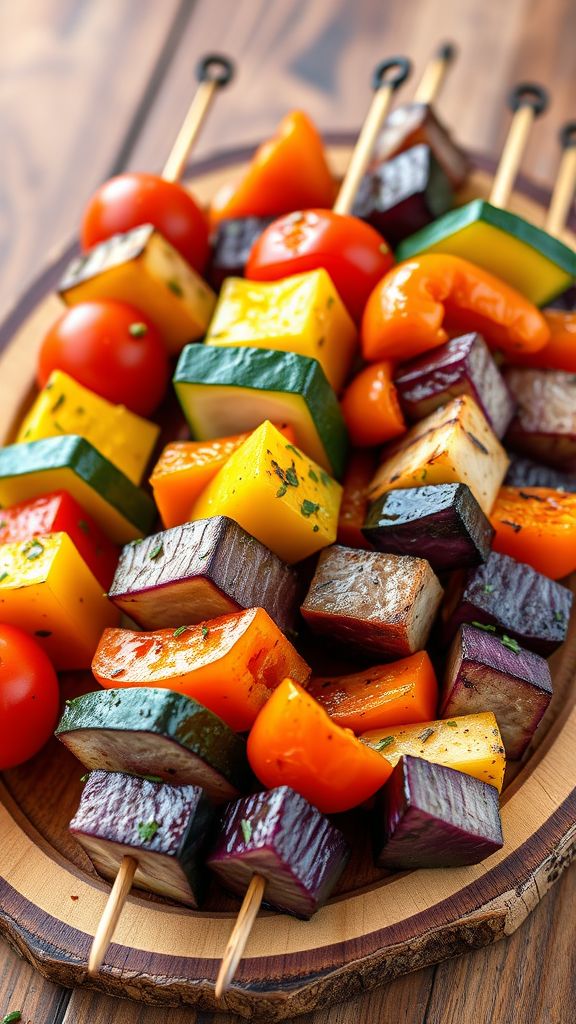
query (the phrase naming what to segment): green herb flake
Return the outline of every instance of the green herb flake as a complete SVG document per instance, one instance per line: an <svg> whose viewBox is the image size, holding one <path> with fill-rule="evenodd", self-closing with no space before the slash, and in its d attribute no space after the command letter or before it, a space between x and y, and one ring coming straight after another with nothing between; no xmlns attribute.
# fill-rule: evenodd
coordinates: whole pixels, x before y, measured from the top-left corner
<svg viewBox="0 0 576 1024"><path fill-rule="evenodd" d="M139 836L143 843L149 842L152 840L158 831L160 826L156 821L152 820L148 822L139 822L137 828Z"/></svg>
<svg viewBox="0 0 576 1024"><path fill-rule="evenodd" d="M493 593L495 589L495 585L490 583L486 583L483 588L483 592L488 594Z"/></svg>
<svg viewBox="0 0 576 1024"><path fill-rule="evenodd" d="M519 654L521 650L520 646L516 640L504 634L501 639L502 646L503 645L514 653Z"/></svg>
<svg viewBox="0 0 576 1024"><path fill-rule="evenodd" d="M83 520L79 520L77 524L80 530L86 534L90 534L90 529L89 524L85 521Z"/></svg>
<svg viewBox="0 0 576 1024"><path fill-rule="evenodd" d="M276 493L276 498L280 498L284 497L287 492L287 486L283 484L278 488L278 489Z"/></svg>
<svg viewBox="0 0 576 1024"><path fill-rule="evenodd" d="M66 401L66 396L62 393L57 399L51 408L51 412L54 413L58 411Z"/></svg>
<svg viewBox="0 0 576 1024"><path fill-rule="evenodd" d="M187 625L183 625L179 627L173 632L173 637L176 638L180 637L187 629Z"/></svg>
<svg viewBox="0 0 576 1024"><path fill-rule="evenodd" d="M496 633L496 626L489 624L484 624L478 621L473 620L470 624L477 628L487 632Z"/></svg>
<svg viewBox="0 0 576 1024"><path fill-rule="evenodd" d="M564 624L565 622L565 616L563 612L561 611L555 611L553 616L554 622ZM1 579L3 577L0 577L0 581Z"/></svg>
<svg viewBox="0 0 576 1024"><path fill-rule="evenodd" d="M314 482L318 484L319 480L318 476L314 470L310 468L308 474L309 478Z"/></svg>
<svg viewBox="0 0 576 1024"><path fill-rule="evenodd" d="M318 512L320 505L311 501L308 499L304 499L299 510L304 517L308 518L312 515Z"/></svg>
<svg viewBox="0 0 576 1024"><path fill-rule="evenodd" d="M144 323L140 322L135 322L130 325L129 329L129 334L133 337L137 338L144 337L148 332L148 328Z"/></svg>
<svg viewBox="0 0 576 1024"><path fill-rule="evenodd" d="M4 519L0 521L0 529L4 529L7 525L7 521Z"/></svg>
<svg viewBox="0 0 576 1024"><path fill-rule="evenodd" d="M317 533L315 532L319 532L320 528L318 524L314 524L312 532Z"/></svg>
<svg viewBox="0 0 576 1024"><path fill-rule="evenodd" d="M129 548L130 547L134 547L138 546L144 542L144 538L136 538L128 543Z"/></svg>
<svg viewBox="0 0 576 1024"><path fill-rule="evenodd" d="M457 727L458 723L454 720L446 720L444 724L449 727Z"/></svg>
<svg viewBox="0 0 576 1024"><path fill-rule="evenodd" d="M90 773L85 773L80 777L80 781L81 783L85 783L88 780Z"/></svg>
<svg viewBox="0 0 576 1024"><path fill-rule="evenodd" d="M293 466L288 468L285 472L285 477L288 484L294 487L299 487L299 482L298 477L294 467Z"/></svg>
<svg viewBox="0 0 576 1024"><path fill-rule="evenodd" d="M16 1010L10 1012L2 1018L1 1024L14 1024L22 1020L22 1014L20 1010Z"/></svg>
<svg viewBox="0 0 576 1024"><path fill-rule="evenodd" d="M245 844L249 843L252 836L252 826L250 821L246 819L241 819L240 826L242 831L243 837Z"/></svg>
<svg viewBox="0 0 576 1024"><path fill-rule="evenodd" d="M149 559L154 561L163 555L164 551L162 542L158 542L160 543L156 544L149 554Z"/></svg>
<svg viewBox="0 0 576 1024"><path fill-rule="evenodd" d="M385 749L395 741L395 735L388 735L379 741L374 745L374 749L379 752Z"/></svg>
<svg viewBox="0 0 576 1024"><path fill-rule="evenodd" d="M290 451L299 458L303 460L303 456L299 450L293 445L289 443L285 445L286 449Z"/></svg>
<svg viewBox="0 0 576 1024"><path fill-rule="evenodd" d="M204 625L203 625L201 629L202 636L205 640L208 636L210 631L208 627Z"/></svg>
<svg viewBox="0 0 576 1024"><path fill-rule="evenodd" d="M33 540L24 546L23 552L27 560L35 560L43 554L44 550L44 546L37 540Z"/></svg>
<svg viewBox="0 0 576 1024"><path fill-rule="evenodd" d="M327 309L331 309L334 304L336 300L335 301L335 296L331 295L327 297L326 305Z"/></svg>
<svg viewBox="0 0 576 1024"><path fill-rule="evenodd" d="M433 735L436 730L431 727L427 727L429 728L424 729L421 734L418 734L417 738L421 740L422 743L424 743Z"/></svg>
<svg viewBox="0 0 576 1024"><path fill-rule="evenodd" d="M331 479L329 475L323 470L321 470L320 475L321 481L324 486L328 487L331 483Z"/></svg>
<svg viewBox="0 0 576 1024"><path fill-rule="evenodd" d="M143 780L155 783L160 783L164 781L161 776L149 775L143 775L145 776L141 776Z"/></svg>
<svg viewBox="0 0 576 1024"><path fill-rule="evenodd" d="M0 583L1 583L8 578L9 578L9 573L5 571L0 574Z"/></svg>
<svg viewBox="0 0 576 1024"><path fill-rule="evenodd" d="M181 285L176 279L171 279L166 282L168 288L178 297L182 297L184 293Z"/></svg>

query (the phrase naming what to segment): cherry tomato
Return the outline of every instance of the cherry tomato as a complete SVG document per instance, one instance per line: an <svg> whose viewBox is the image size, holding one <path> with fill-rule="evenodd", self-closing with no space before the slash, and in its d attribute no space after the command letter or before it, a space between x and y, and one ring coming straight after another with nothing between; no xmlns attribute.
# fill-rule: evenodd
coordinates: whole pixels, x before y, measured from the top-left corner
<svg viewBox="0 0 576 1024"><path fill-rule="evenodd" d="M81 243L84 251L115 234L128 231L143 224L152 223L195 269L202 272L207 262L209 251L209 232L207 219L190 194L180 185L146 173L126 173L110 179L94 193L84 212L81 230Z"/></svg>
<svg viewBox="0 0 576 1024"><path fill-rule="evenodd" d="M40 387L44 386L52 371L58 369L68 374L79 383L112 402L126 405L133 412L146 417L156 409L165 394L169 377L169 359L159 333L150 320L132 306L111 300L102 300L79 304L69 309L54 323L43 340L39 355L37 378Z"/></svg>
<svg viewBox="0 0 576 1024"><path fill-rule="evenodd" d="M392 381L393 364L386 361L366 366L349 384L342 399L342 410L352 444L357 447L367 447L382 444L403 433L407 430L400 407L396 389Z"/></svg>
<svg viewBox="0 0 576 1024"><path fill-rule="evenodd" d="M295 212L280 218L267 227L253 246L246 270L246 277L255 280L275 280L321 267L325 268L354 320L359 322L370 293L395 262L388 244L374 228L355 217L340 215L328 210L316 209Z"/></svg>
<svg viewBox="0 0 576 1024"><path fill-rule="evenodd" d="M59 705L59 689L56 673L48 657L36 641L21 629L3 623L0 627L0 770L6 769L22 763L36 754L51 736L57 720Z"/></svg>

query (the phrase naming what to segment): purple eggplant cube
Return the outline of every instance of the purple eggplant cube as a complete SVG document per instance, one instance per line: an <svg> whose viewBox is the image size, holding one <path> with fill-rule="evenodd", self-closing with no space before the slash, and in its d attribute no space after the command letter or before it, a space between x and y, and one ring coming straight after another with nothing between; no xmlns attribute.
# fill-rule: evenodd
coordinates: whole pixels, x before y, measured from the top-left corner
<svg viewBox="0 0 576 1024"><path fill-rule="evenodd" d="M418 421L459 395L466 394L475 400L500 439L505 433L515 413L515 402L482 336L477 333L470 333L452 339L445 344L398 367L394 381L402 408L409 420Z"/></svg>
<svg viewBox="0 0 576 1024"><path fill-rule="evenodd" d="M468 486L461 483L450 483L387 491L370 505L362 532L377 550L427 559L436 573L475 566L489 557L494 532L493 528Z"/></svg>
<svg viewBox="0 0 576 1024"><path fill-rule="evenodd" d="M283 786L244 798L228 805L223 817L221 830L207 859L208 866L219 878L227 889L243 897L253 875L258 873L266 879L264 902L274 908L307 919L326 901L342 873L349 856L349 847L342 834L314 807L289 787Z"/></svg>
<svg viewBox="0 0 576 1024"><path fill-rule="evenodd" d="M506 382L517 403L517 412L507 432L506 439L507 446L522 455L569 473L576 473L576 378L574 374L562 371L509 367L504 371Z"/></svg>
<svg viewBox="0 0 576 1024"><path fill-rule="evenodd" d="M202 788L190 785L175 786L121 773L96 770L88 776L77 812L69 826L71 834L84 848L102 877L114 879L124 856L128 855L136 859L138 864L134 885L196 908L201 900L205 884L203 848L216 813Z"/></svg>
<svg viewBox="0 0 576 1024"><path fill-rule="evenodd" d="M253 245L274 218L251 216L242 218L228 219L219 222L212 244L212 255L209 271L209 277L213 286L218 290L226 277L232 276L236 277L244 275L246 265Z"/></svg>
<svg viewBox="0 0 576 1024"><path fill-rule="evenodd" d="M516 760L521 758L550 702L552 694L552 681L547 661L536 653L520 648L517 643L503 640L494 634L470 625L462 625L449 650L441 696L440 713L443 718L450 718L492 710L496 717L508 759Z"/></svg>
<svg viewBox="0 0 576 1024"><path fill-rule="evenodd" d="M571 493L576 493L576 474L564 473L560 471L525 458L514 456L511 460L507 475L504 481L504 485L522 487L545 487L560 490Z"/></svg>
<svg viewBox="0 0 576 1024"><path fill-rule="evenodd" d="M456 770L406 754L399 761L388 781L378 795L373 818L374 855L376 864L381 867L404 870L417 868L456 867L479 863L503 846L498 790L489 784Z"/></svg>

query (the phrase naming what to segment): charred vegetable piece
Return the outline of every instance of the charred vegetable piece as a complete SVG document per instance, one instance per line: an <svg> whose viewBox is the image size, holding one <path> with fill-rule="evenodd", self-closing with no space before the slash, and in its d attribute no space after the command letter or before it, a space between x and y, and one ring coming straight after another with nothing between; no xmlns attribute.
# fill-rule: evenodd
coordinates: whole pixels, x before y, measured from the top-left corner
<svg viewBox="0 0 576 1024"><path fill-rule="evenodd" d="M403 870L415 868L456 867L479 863L503 846L503 840L497 789L492 786L460 771L405 754L399 761L391 777L379 795L374 813L374 855L377 866Z"/></svg>
<svg viewBox="0 0 576 1024"><path fill-rule="evenodd" d="M374 452L369 450L357 450L352 452L348 464L342 483L343 491L338 523L337 536L337 542L346 547L371 549L372 545L367 539L362 530L368 508L368 499L367 492L376 467L376 461Z"/></svg>
<svg viewBox="0 0 576 1024"><path fill-rule="evenodd" d="M411 555L427 559L435 572L447 571L478 564L488 558L494 531L468 486L464 484L439 484L435 485L388 491L370 505L363 532L376 549L401 555Z"/></svg>
<svg viewBox="0 0 576 1024"><path fill-rule="evenodd" d="M361 649L386 655L390 658L401 657L422 649L425 645L442 597L442 589L428 562L423 559L350 549L335 545L322 553L311 585L301 610L306 621L313 631Z"/></svg>
<svg viewBox="0 0 576 1024"><path fill-rule="evenodd" d="M379 231L390 245L395 246L403 239L426 225L449 210L452 206L453 192L448 177L434 156L429 146L419 144L368 171L361 182L352 211L354 215L368 222Z"/></svg>
<svg viewBox="0 0 576 1024"><path fill-rule="evenodd" d="M500 791L503 783L505 767L505 752L495 715L491 711L478 714L472 714L452 719L431 721L385 729L371 730L361 735L360 739L376 750L390 763L395 766L401 756L409 754L437 764L445 765L488 783Z"/></svg>
<svg viewBox="0 0 576 1024"><path fill-rule="evenodd" d="M121 629L105 629L92 664L92 670L98 682L106 689L145 686L158 687L184 693L200 702L222 718L233 730L242 731L250 728L258 712L276 686L287 676L306 683L311 670L262 608L252 609L210 620L202 624L143 634Z"/></svg>
<svg viewBox="0 0 576 1024"><path fill-rule="evenodd" d="M346 676L313 677L307 688L308 692L324 707L333 721L358 733L374 728L431 719L437 713L438 687L432 663L426 651L421 651L391 664L379 665Z"/></svg>
<svg viewBox="0 0 576 1024"><path fill-rule="evenodd" d="M554 299L550 304L552 307L567 311L571 311L576 310L576 287L572 286Z"/></svg>
<svg viewBox="0 0 576 1024"><path fill-rule="evenodd" d="M182 694L161 689L138 687L131 689L98 690L67 701L55 735L88 768L152 777L175 784L201 786L215 803L234 799L251 786L253 779L247 761L245 741L231 730L224 721L196 701Z"/></svg>
<svg viewBox="0 0 576 1024"><path fill-rule="evenodd" d="M565 372L519 368L507 368L504 372L505 379L518 405L518 410L506 436L506 442L513 449L521 454L570 472L576 471L576 375Z"/></svg>
<svg viewBox="0 0 576 1024"><path fill-rule="evenodd" d="M272 221L273 217L263 217L250 216L224 220L218 224L212 246L212 257L210 267L210 279L214 289L219 290L225 278L243 276L252 246L263 231Z"/></svg>
<svg viewBox="0 0 576 1024"><path fill-rule="evenodd" d="M489 707L496 715L507 757L512 760L519 759L530 741L551 699L552 687L550 672L546 660L537 654L510 643L506 643L494 634L466 624L460 627L448 654L440 708L444 718L480 712Z"/></svg>
<svg viewBox="0 0 576 1024"><path fill-rule="evenodd" d="M502 487L491 515L491 521L495 531L494 550L511 556L530 565L539 572L554 579L560 579L576 570L576 495L542 487L528 488Z"/></svg>
<svg viewBox="0 0 576 1024"><path fill-rule="evenodd" d="M510 393L486 343L479 333L474 332L453 338L445 344L398 367L394 380L403 410L410 420L418 421L459 395L466 394L473 398L499 439L505 434L514 414L515 404Z"/></svg>
<svg viewBox="0 0 576 1024"><path fill-rule="evenodd" d="M373 501L389 490L433 484L460 482L467 484L484 512L490 512L508 465L507 456L480 409L471 397L462 395L436 410L414 426L386 453L369 489L369 496Z"/></svg>
<svg viewBox="0 0 576 1024"><path fill-rule="evenodd" d="M282 786L247 797L231 804L225 809L220 831L213 848L208 855L207 864L227 889L243 897L254 872L266 879L264 902L275 909L288 912L300 918L308 919L326 901L337 882L349 857L349 847L343 835L311 804L288 786Z"/></svg>
<svg viewBox="0 0 576 1024"><path fill-rule="evenodd" d="M259 713L248 738L248 758L256 775L267 788L288 784L324 813L337 813L360 805L379 789L392 772L390 764L358 740L349 729L344 729L334 723L324 709L305 690L290 679L285 679L277 688Z"/></svg>
<svg viewBox="0 0 576 1024"><path fill-rule="evenodd" d="M572 493L576 493L576 475L567 474L522 457L513 456L504 482L506 486L525 487L545 487Z"/></svg>
<svg viewBox="0 0 576 1024"><path fill-rule="evenodd" d="M513 647L516 642L546 657L552 654L566 638L573 598L571 591L528 566L506 555L492 552L485 564L467 573L462 584L455 586L444 611L446 638L451 638L461 623L471 623L486 628L491 632L501 631Z"/></svg>
<svg viewBox="0 0 576 1024"><path fill-rule="evenodd" d="M419 144L425 144L430 147L435 157L446 173L454 188L459 188L464 182L469 172L470 166L467 155L453 140L447 128L437 117L430 105L418 102L412 102L398 107L389 115L376 143L372 168L391 159L397 154Z"/></svg>
<svg viewBox="0 0 576 1024"><path fill-rule="evenodd" d="M297 576L267 548L232 520L221 515L177 527L149 537L139 544L124 547L109 595L114 604L146 630L193 624L250 607L262 606L283 632L293 632L297 607Z"/></svg>
<svg viewBox="0 0 576 1024"><path fill-rule="evenodd" d="M123 857L127 855L136 858L138 865L134 879L136 886L196 908L201 902L205 881L202 853L215 813L203 790L197 786L173 786L166 783L158 783L121 773L97 770L91 773L85 785L77 812L69 826L71 834L85 849L100 875L114 880Z"/></svg>

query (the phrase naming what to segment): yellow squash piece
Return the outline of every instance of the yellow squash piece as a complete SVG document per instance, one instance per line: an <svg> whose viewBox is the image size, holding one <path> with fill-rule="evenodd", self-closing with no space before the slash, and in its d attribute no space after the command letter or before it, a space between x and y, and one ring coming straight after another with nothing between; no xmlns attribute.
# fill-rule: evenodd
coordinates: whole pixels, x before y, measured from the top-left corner
<svg viewBox="0 0 576 1024"><path fill-rule="evenodd" d="M216 303L215 293L178 252L152 225L144 225L126 233L114 236L96 246L87 253L73 260L67 269L58 289L60 296L67 305L75 305L81 302L104 299L113 299L131 304L150 317L160 331L170 352L179 353L186 343L202 337L206 331Z"/></svg>
<svg viewBox="0 0 576 1024"><path fill-rule="evenodd" d="M225 281L206 338L208 344L222 346L242 346L291 352L318 360L329 382L337 392L341 389L349 373L355 353L357 338L356 328L326 270L322 268L274 282L256 282L238 278L230 278Z"/></svg>
<svg viewBox="0 0 576 1024"><path fill-rule="evenodd" d="M193 507L190 519L195 520L223 514L233 519L286 562L297 562L333 543L336 537L342 487L319 466L285 438L269 421L265 421L232 455L202 493Z"/></svg>
<svg viewBox="0 0 576 1024"><path fill-rule="evenodd" d="M475 401L469 395L463 395L436 410L409 430L394 447L393 454L386 457L376 472L368 491L370 501L393 489L416 487L455 482L467 484L485 513L490 513L509 464L509 460L502 446Z"/></svg>
<svg viewBox="0 0 576 1024"><path fill-rule="evenodd" d="M33 635L44 649L58 670L89 668L102 632L106 627L116 625L120 614L103 593L102 586L88 568L67 534L60 532L34 538L24 543L14 543L0 546L0 621L19 627Z"/></svg>
<svg viewBox="0 0 576 1024"><path fill-rule="evenodd" d="M364 732L360 737L365 742L377 749L392 765L396 765L400 757L407 754L455 769L475 777L494 786L500 792L502 788L505 768L505 751L495 716L491 711L444 720L439 720L386 728Z"/></svg>
<svg viewBox="0 0 576 1024"><path fill-rule="evenodd" d="M123 405L115 405L79 384L61 370L55 370L51 375L45 387L38 396L23 423L16 439L17 443L29 442L49 437L74 434L85 438L104 456L117 467L135 484L140 484L160 432L160 428L130 411Z"/></svg>

